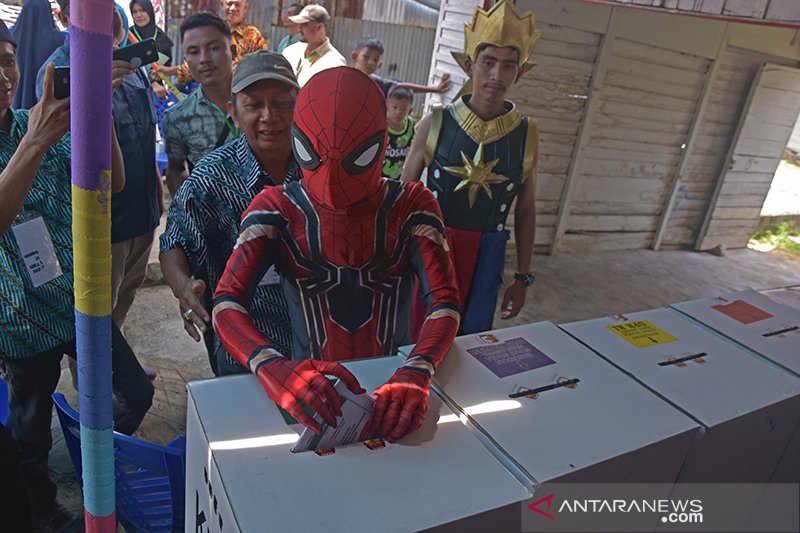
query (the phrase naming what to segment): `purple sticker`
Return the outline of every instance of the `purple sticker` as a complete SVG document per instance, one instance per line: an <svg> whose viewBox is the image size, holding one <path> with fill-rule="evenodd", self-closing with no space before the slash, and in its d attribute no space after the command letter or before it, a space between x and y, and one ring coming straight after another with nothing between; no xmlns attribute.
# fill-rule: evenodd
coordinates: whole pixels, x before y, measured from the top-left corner
<svg viewBox="0 0 800 533"><path fill-rule="evenodd" d="M522 338L515 338L501 343L467 349L469 353L500 378L540 368L555 363L553 360Z"/></svg>

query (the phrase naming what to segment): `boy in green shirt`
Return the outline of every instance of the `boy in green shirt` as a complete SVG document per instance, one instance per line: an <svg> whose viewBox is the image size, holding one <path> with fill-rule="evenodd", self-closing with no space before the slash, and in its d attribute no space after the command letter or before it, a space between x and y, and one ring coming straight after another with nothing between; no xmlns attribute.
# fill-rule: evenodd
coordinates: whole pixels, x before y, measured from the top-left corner
<svg viewBox="0 0 800 533"><path fill-rule="evenodd" d="M415 135L416 120L409 116L413 101L413 94L409 89L399 86L394 86L388 91L387 100L387 118L388 140L382 173L383 176L392 179L399 179L407 155Z"/></svg>

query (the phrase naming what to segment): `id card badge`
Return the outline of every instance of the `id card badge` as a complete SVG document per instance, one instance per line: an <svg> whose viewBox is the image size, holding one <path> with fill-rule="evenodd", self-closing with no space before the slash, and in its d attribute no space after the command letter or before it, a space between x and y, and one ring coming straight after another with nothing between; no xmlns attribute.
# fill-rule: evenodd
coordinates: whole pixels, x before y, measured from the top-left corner
<svg viewBox="0 0 800 533"><path fill-rule="evenodd" d="M62 271L56 255L52 239L42 217L40 216L12 226L13 232L33 286L38 287L62 275Z"/></svg>
<svg viewBox="0 0 800 533"><path fill-rule="evenodd" d="M280 276L277 272L273 264L264 275L260 281L258 286L272 285L280 283Z"/></svg>

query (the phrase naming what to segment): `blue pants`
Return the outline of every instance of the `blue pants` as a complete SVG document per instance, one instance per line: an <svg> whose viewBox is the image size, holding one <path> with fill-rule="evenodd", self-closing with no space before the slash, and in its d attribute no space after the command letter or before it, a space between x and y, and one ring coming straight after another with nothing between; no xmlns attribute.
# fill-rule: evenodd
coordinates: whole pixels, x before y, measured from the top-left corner
<svg viewBox="0 0 800 533"><path fill-rule="evenodd" d="M475 270L469 290L468 299L462 318L459 334L471 334L491 330L493 326L493 321L499 290L502 284L502 278L505 262L505 254L506 244L510 237L508 229L502 231L485 233L481 235L480 244Z"/></svg>

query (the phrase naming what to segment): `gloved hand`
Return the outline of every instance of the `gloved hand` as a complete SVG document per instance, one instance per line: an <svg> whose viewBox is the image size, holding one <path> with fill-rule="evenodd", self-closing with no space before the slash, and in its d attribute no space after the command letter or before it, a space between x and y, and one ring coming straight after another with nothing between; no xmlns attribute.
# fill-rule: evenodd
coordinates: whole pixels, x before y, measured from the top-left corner
<svg viewBox="0 0 800 533"><path fill-rule="evenodd" d="M332 375L343 381L354 394L361 394L365 392L354 375L339 363L313 360L294 361L287 359L277 359L258 368L257 376L265 389L270 399L286 410L300 423L318 433L322 430L321 425L310 416L299 402L301 401L320 414L324 421L336 428L336 417L341 416L341 400L332 383L324 375Z"/></svg>
<svg viewBox="0 0 800 533"><path fill-rule="evenodd" d="M375 398L372 415L368 424L369 434L374 438L384 438L390 442L394 442L418 429L427 414L429 406L429 391L431 380L430 375L425 371L406 368L402 368L397 370L391 378L374 392Z"/></svg>

